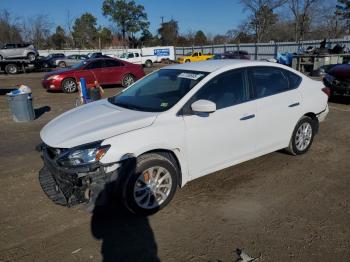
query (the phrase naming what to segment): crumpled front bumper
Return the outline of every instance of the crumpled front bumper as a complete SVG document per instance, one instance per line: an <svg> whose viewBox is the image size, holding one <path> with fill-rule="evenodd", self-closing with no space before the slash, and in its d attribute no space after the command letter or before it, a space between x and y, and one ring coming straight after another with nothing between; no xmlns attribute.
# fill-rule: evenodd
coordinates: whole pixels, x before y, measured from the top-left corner
<svg viewBox="0 0 350 262"><path fill-rule="evenodd" d="M98 163L82 167L78 167L64 168L58 165L55 159L49 154L50 147L44 145L41 149L42 153L42 158L44 162L44 167L39 172L39 181L42 188L46 194L54 203L65 206L70 207L83 203L89 203L95 205L97 200L106 188L106 184L112 183L116 181L118 177L118 171L119 163L113 163L109 165L105 165Z"/></svg>

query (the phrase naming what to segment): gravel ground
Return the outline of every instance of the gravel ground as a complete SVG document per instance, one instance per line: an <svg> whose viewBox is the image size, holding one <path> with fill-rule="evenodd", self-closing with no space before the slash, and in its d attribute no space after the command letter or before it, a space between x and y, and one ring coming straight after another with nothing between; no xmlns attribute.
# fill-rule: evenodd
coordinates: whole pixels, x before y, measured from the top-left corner
<svg viewBox="0 0 350 262"><path fill-rule="evenodd" d="M1 193L0 218L0 261L102 261L219 261L235 261L234 250L240 248L253 257L261 256L260 261L350 261L350 166L349 162L350 144L350 97L335 98L330 104L330 112L327 120L323 123L311 149L306 155L296 157L280 152L272 153L193 181L178 191L170 205L157 214L147 218L135 217L118 207L113 210L103 210L90 214L80 208L69 209L55 205L42 192L38 180L38 172L42 165L40 155L33 149L40 142L39 131L49 120L73 107L76 94L48 93L40 85L44 73L32 73L13 76L0 75L0 189ZM38 119L30 123L14 123L9 113L5 95L17 82L26 84L33 88L34 103ZM120 91L121 87L110 87L105 90L108 96Z"/></svg>

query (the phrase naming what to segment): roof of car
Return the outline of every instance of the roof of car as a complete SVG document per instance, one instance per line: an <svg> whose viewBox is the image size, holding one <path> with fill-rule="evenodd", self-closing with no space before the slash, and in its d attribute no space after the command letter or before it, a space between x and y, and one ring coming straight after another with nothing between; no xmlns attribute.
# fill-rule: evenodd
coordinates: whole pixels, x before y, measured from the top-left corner
<svg viewBox="0 0 350 262"><path fill-rule="evenodd" d="M209 72L213 72L221 68L233 66L237 66L238 67L248 65L257 65L274 66L274 63L261 61L242 60L240 59L225 59L221 60L209 60L201 62L197 62L180 64L172 65L165 68L168 69L176 69L187 70L196 71Z"/></svg>

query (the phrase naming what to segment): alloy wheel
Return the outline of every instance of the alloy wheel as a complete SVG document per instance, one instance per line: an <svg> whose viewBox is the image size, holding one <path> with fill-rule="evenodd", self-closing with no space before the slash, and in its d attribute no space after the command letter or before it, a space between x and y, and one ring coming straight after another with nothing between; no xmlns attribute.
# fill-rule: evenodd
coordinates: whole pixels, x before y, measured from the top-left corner
<svg viewBox="0 0 350 262"><path fill-rule="evenodd" d="M74 80L67 80L64 85L64 88L66 92L70 93L75 92L76 88L76 84Z"/></svg>
<svg viewBox="0 0 350 262"><path fill-rule="evenodd" d="M170 195L173 181L169 171L165 167L155 166L146 170L139 175L134 186L134 198L137 205L142 208L147 209L152 209L157 207L164 203Z"/></svg>
<svg viewBox="0 0 350 262"><path fill-rule="evenodd" d="M298 150L301 151L305 150L310 144L311 143L312 135L313 133L311 124L307 122L306 122L301 125L300 126L297 131L295 137L295 145Z"/></svg>

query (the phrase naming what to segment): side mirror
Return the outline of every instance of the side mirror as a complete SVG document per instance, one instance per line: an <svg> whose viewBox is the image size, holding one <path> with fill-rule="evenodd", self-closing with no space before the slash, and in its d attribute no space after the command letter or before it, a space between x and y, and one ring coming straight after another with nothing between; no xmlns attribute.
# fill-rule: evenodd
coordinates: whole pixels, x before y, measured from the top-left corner
<svg viewBox="0 0 350 262"><path fill-rule="evenodd" d="M191 108L194 112L201 113L212 113L216 111L216 105L214 102L207 100L199 100L193 103L192 102Z"/></svg>

